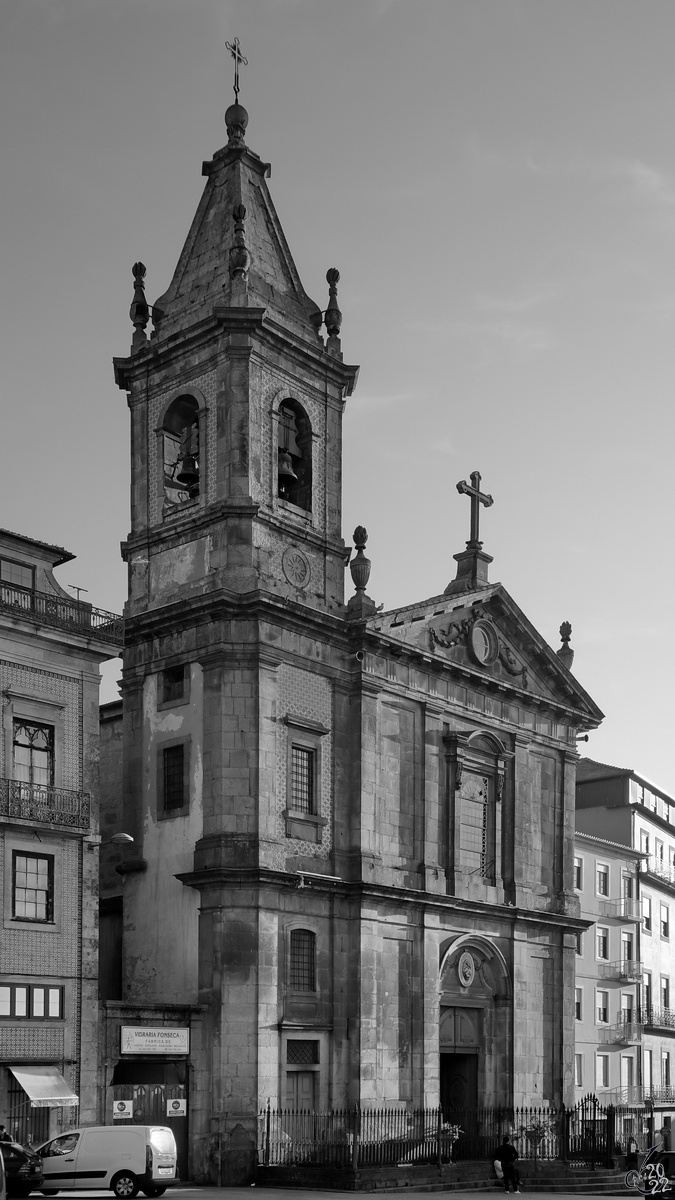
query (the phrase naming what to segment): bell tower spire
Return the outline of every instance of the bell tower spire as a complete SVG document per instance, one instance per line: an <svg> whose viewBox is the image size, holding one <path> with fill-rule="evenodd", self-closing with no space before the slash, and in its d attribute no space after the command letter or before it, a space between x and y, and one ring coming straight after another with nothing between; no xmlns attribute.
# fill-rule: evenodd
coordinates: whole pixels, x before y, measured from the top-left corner
<svg viewBox="0 0 675 1200"><path fill-rule="evenodd" d="M267 187L269 168L245 143L249 115L239 102L240 68L248 63L236 38L226 45L234 61L234 102L225 113L228 143L203 165L207 184L169 287L151 308L145 300L143 265L134 266L135 291L131 314L135 329L131 356L115 362L117 382L128 392L132 416L132 529L124 552L131 564L147 558L148 570L131 570L131 611L153 610L197 592L222 590L236 597L257 591L335 614L343 612L345 550L341 532L341 428L344 403L354 387L358 368L344 364L340 338L342 317L337 300L338 269L330 268L325 339L321 309L305 292ZM153 329L149 339L144 331L152 311Z"/></svg>

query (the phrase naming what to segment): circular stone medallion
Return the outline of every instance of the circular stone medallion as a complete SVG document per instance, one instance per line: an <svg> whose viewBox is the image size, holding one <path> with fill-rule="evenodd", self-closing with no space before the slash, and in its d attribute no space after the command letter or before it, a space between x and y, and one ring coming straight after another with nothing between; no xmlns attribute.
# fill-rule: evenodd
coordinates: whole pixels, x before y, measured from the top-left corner
<svg viewBox="0 0 675 1200"><path fill-rule="evenodd" d="M489 665L495 661L498 654L499 646L496 632L490 621L480 619L475 622L471 630L469 640L471 652L475 660L481 665Z"/></svg>
<svg viewBox="0 0 675 1200"><path fill-rule="evenodd" d="M475 975L475 966L473 958L469 952L466 951L461 954L458 965L458 973L460 984L466 988L470 987L473 982Z"/></svg>
<svg viewBox="0 0 675 1200"><path fill-rule="evenodd" d="M299 588L304 588L309 584L311 573L309 561L303 552L297 548L289 547L284 552L282 558L282 568L285 576L289 583Z"/></svg>

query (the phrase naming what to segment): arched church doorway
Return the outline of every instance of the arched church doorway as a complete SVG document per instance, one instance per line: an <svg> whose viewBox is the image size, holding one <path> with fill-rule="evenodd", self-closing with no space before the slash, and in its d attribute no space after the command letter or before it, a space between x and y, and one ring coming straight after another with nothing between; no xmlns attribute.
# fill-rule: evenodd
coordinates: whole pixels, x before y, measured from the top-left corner
<svg viewBox="0 0 675 1200"><path fill-rule="evenodd" d="M440 1101L445 1114L462 1110L467 1114L481 1107L511 1103L512 1090L511 1047L511 990L509 974L503 955L495 944L482 935L458 935L445 949L441 958L439 1031Z"/></svg>
<svg viewBox="0 0 675 1200"><path fill-rule="evenodd" d="M439 1032L440 1046L440 1092L441 1106L444 1113L459 1109L475 1109L478 1105L478 1063L480 1040L481 1016L480 1010L449 1007L442 1007Z"/></svg>

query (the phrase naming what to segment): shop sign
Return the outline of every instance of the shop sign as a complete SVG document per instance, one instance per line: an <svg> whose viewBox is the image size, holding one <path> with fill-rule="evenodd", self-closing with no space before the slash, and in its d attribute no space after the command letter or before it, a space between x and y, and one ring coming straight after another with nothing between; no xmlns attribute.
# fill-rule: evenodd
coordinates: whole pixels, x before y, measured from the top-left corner
<svg viewBox="0 0 675 1200"><path fill-rule="evenodd" d="M121 1027L121 1054L144 1054L153 1053L165 1055L187 1054L189 1050L189 1028L150 1027Z"/></svg>
<svg viewBox="0 0 675 1200"><path fill-rule="evenodd" d="M133 1117L133 1101L127 1100L118 1100L113 1102L113 1119L129 1119Z"/></svg>
<svg viewBox="0 0 675 1200"><path fill-rule="evenodd" d="M167 1116L170 1117L186 1116L186 1099L167 1099Z"/></svg>

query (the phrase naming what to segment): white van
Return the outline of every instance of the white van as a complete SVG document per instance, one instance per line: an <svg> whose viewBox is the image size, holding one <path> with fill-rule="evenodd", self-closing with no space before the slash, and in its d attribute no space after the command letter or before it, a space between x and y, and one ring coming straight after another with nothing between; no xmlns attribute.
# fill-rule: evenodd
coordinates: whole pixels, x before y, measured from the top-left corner
<svg viewBox="0 0 675 1200"><path fill-rule="evenodd" d="M173 1131L168 1127L127 1124L76 1129L50 1140L36 1150L41 1157L44 1175L43 1195L54 1196L60 1191L102 1189L111 1189L117 1197L130 1200L142 1190L146 1197L160 1197L168 1187L177 1183L176 1173L177 1151Z"/></svg>

